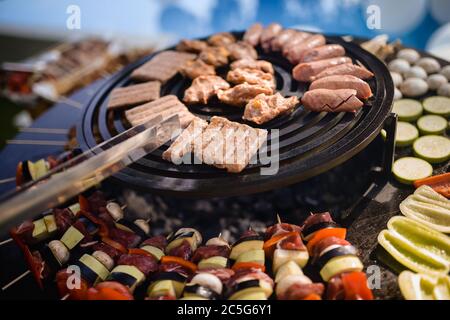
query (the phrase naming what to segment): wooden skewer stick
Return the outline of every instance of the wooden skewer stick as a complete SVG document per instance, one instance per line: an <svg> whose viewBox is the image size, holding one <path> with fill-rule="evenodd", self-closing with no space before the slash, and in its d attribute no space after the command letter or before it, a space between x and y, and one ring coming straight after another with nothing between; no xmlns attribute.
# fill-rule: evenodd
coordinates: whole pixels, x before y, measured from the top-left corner
<svg viewBox="0 0 450 320"><path fill-rule="evenodd" d="M277 218L278 224L281 224L282 222L280 217L278 213L277 214Z"/></svg>
<svg viewBox="0 0 450 320"><path fill-rule="evenodd" d="M0 241L0 246L6 245L7 244L13 241L13 240L14 239L10 238L5 240L1 242Z"/></svg>
<svg viewBox="0 0 450 320"><path fill-rule="evenodd" d="M70 294L71 293L68 293L59 300L67 300L69 298Z"/></svg>
<svg viewBox="0 0 450 320"><path fill-rule="evenodd" d="M3 184L12 182L16 180L16 177L9 177L11 178L0 179L0 184Z"/></svg>
<svg viewBox="0 0 450 320"><path fill-rule="evenodd" d="M2 291L4 291L6 290L13 285L32 272L29 270L28 270L24 272L24 273L17 277L13 280L4 286L2 287Z"/></svg>

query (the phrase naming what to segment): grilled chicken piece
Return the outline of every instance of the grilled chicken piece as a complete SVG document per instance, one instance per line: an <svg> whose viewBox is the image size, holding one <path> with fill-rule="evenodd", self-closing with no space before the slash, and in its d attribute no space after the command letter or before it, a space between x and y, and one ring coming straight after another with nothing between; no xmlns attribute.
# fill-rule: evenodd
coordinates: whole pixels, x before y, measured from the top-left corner
<svg viewBox="0 0 450 320"><path fill-rule="evenodd" d="M132 72L131 77L136 80L143 81L157 80L164 83L173 77L180 69L186 61L195 59L197 55L189 53L172 51L163 51L155 56L149 61L140 67L136 69Z"/></svg>
<svg viewBox="0 0 450 320"><path fill-rule="evenodd" d="M340 57L345 55L345 49L341 45L335 44L329 44L331 45L326 45L309 49L305 51L302 55L300 59L300 62L309 62L327 59L336 57Z"/></svg>
<svg viewBox="0 0 450 320"><path fill-rule="evenodd" d="M304 41L290 49L285 56L291 63L296 64L300 62L300 60L305 52L310 49L322 46L326 44L326 40L324 36L319 34L315 35L313 35L305 39Z"/></svg>
<svg viewBox="0 0 450 320"><path fill-rule="evenodd" d="M234 61L230 66L231 71L232 70L237 69L251 69L260 70L264 72L274 74L274 70L272 65L269 61L262 60L242 59L240 60Z"/></svg>
<svg viewBox="0 0 450 320"><path fill-rule="evenodd" d="M290 40L284 44L282 48L282 52L283 56L286 56L290 50L296 46L301 45L305 40L311 36L311 34L306 32L299 31L295 31L297 32L292 36Z"/></svg>
<svg viewBox="0 0 450 320"><path fill-rule="evenodd" d="M194 142L201 138L202 133L207 126L209 126L207 122L199 118L195 118L190 124L177 138L163 154L162 153L162 158L168 161L170 161L176 164L180 164L181 160L187 153L191 153L193 149Z"/></svg>
<svg viewBox="0 0 450 320"><path fill-rule="evenodd" d="M353 89L340 89L336 90L322 89L314 89L306 92L302 98L302 102L305 108L315 112L354 112L363 106L363 102L356 97L357 91Z"/></svg>
<svg viewBox="0 0 450 320"><path fill-rule="evenodd" d="M272 51L281 51L284 45L294 37L297 32L296 30L292 29L284 29L276 36L272 39L271 43L271 47Z"/></svg>
<svg viewBox="0 0 450 320"><path fill-rule="evenodd" d="M271 46L271 42L273 38L279 34L283 29L281 25L276 23L272 23L266 27L262 32L260 39L260 43L262 47L265 51L269 51Z"/></svg>
<svg viewBox="0 0 450 320"><path fill-rule="evenodd" d="M351 75L336 75L326 77L313 81L310 86L309 90L320 89L330 89L334 90L339 89L353 89L357 91L357 97L361 99L367 99L372 96L372 92L370 87L368 83L358 78Z"/></svg>
<svg viewBox="0 0 450 320"><path fill-rule="evenodd" d="M159 115L161 115L164 119L169 117L175 114L179 114L181 126L183 128L189 125L190 123L195 117L186 107L183 103L179 101L177 97L173 95L168 95L154 101L136 107L129 110L125 111L126 118L130 123L133 126L139 125L146 122Z"/></svg>
<svg viewBox="0 0 450 320"><path fill-rule="evenodd" d="M194 40L182 39L178 44L176 47L177 52L178 51L196 53L200 53L200 52L208 47L208 44L204 41L198 40Z"/></svg>
<svg viewBox="0 0 450 320"><path fill-rule="evenodd" d="M199 59L195 60L191 60L186 62L180 71L183 75L191 79L194 79L200 76L205 75L216 75L215 68Z"/></svg>
<svg viewBox="0 0 450 320"><path fill-rule="evenodd" d="M231 86L224 80L221 77L213 75L207 75L205 76L200 76L194 79L191 86L186 90L183 100L185 103L192 104L199 103L206 104L210 98L216 94L219 89L227 89Z"/></svg>
<svg viewBox="0 0 450 320"><path fill-rule="evenodd" d="M249 43L242 41L238 41L238 42L230 44L227 48L230 54L230 60L249 59L257 59L258 55L256 51L253 46L252 47Z"/></svg>
<svg viewBox="0 0 450 320"><path fill-rule="evenodd" d="M265 86L275 91L276 85L274 77L271 73L266 73L260 70L252 69L241 69L240 68L229 71L227 75L227 81L236 84L248 83L248 84Z"/></svg>
<svg viewBox="0 0 450 320"><path fill-rule="evenodd" d="M314 80L334 75L352 75L359 78L364 80L372 78L375 75L367 69L363 67L349 63L341 64L327 68L315 76L312 80Z"/></svg>
<svg viewBox="0 0 450 320"><path fill-rule="evenodd" d="M246 105L250 100L256 96L261 93L266 93L264 94L271 95L274 91L266 86L256 85L251 85L247 83L243 83L236 86L227 90L218 90L217 95L220 101L233 106L242 107Z"/></svg>
<svg viewBox="0 0 450 320"><path fill-rule="evenodd" d="M244 41L255 47L259 44L260 39L262 32L264 28L263 28L262 24L258 23L254 23L256 24L251 25L246 31L243 37L243 41Z"/></svg>
<svg viewBox="0 0 450 320"><path fill-rule="evenodd" d="M199 55L199 59L203 60L206 64L212 65L216 67L224 66L228 63L229 51L224 47L218 46L216 47L209 47L203 50Z"/></svg>
<svg viewBox="0 0 450 320"><path fill-rule="evenodd" d="M322 71L328 68L341 64L351 63L353 61L347 57L339 57L335 58L327 59L323 60L304 63L300 63L293 69L292 74L294 78L299 81L309 82Z"/></svg>
<svg viewBox="0 0 450 320"><path fill-rule="evenodd" d="M284 98L279 92L274 95L270 95L260 94L253 99L249 101L245 108L243 119L253 122L257 124L262 124L269 121L273 119L279 115L292 111L299 101L297 97L293 96L288 98Z"/></svg>
<svg viewBox="0 0 450 320"><path fill-rule="evenodd" d="M220 47L220 46L225 47L237 41L236 40L235 38L231 33L227 32L221 32L213 35L208 38L208 42L211 46L215 46Z"/></svg>

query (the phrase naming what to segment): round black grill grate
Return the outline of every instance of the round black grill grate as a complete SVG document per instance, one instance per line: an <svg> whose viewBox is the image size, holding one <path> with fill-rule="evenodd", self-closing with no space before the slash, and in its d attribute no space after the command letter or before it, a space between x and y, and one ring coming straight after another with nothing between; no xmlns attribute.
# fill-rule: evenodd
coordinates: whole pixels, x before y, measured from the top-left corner
<svg viewBox="0 0 450 320"><path fill-rule="evenodd" d="M113 177L130 187L182 196L199 197L227 196L260 192L298 182L328 170L347 160L366 147L380 131L384 120L391 110L393 94L393 84L385 65L372 55L353 43L347 42L338 37L327 37L328 43L338 43L345 47L348 55L357 63L362 63L376 75L369 82L374 95L358 113L315 113L306 110L301 106L289 115L281 116L258 127L279 130L279 166L278 173L274 175L261 175L261 163L250 165L240 174L229 174L222 170L205 165L182 164L177 166L162 159L161 154L170 144L165 145ZM116 87L126 86L132 83L129 76L133 70L153 57L152 55L128 67L111 77L93 98L85 109L78 131L78 139L83 149L87 149L129 128L122 111L108 111L107 106L109 93ZM308 88L308 84L295 81L291 76L292 65L280 55L275 53L267 54L259 50L259 58L269 61L274 65L278 91L285 96L296 96L301 97ZM241 118L244 110L223 104L216 99L210 102L207 106L201 105L188 106L191 112L200 117L208 120L213 116L222 116L234 121L246 123ZM182 100L185 89L189 87L191 81L178 75L162 86L161 95L175 94ZM218 74L224 76L228 70L225 68L218 70ZM234 33L239 38L243 33Z"/></svg>

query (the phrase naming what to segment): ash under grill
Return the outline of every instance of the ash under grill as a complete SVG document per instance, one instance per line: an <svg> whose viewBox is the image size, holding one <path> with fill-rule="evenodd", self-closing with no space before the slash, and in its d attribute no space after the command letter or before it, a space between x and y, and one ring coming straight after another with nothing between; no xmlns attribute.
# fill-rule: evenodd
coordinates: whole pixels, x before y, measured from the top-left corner
<svg viewBox="0 0 450 320"><path fill-rule="evenodd" d="M163 160L160 155L168 148L168 143L115 176L116 180L129 186L150 191L180 196L199 197L216 197L246 194L270 190L299 182L326 171L344 162L366 147L379 132L391 108L393 93L393 84L386 67L376 58L355 44L346 42L339 37L327 37L328 43L338 43L345 47L348 57L363 64L376 75L369 82L374 96L356 114L346 113L317 113L306 110L300 105L292 114L281 116L261 126L249 125L266 129L279 129L279 170L277 175L260 175L261 162L249 166L240 174L229 174L222 170L204 165L195 165L183 164L178 166ZM132 84L129 75L133 70L153 57L153 55L124 69L110 79L90 102L84 113L78 132L78 139L83 149L90 149L100 142L126 130L129 126L124 119L124 111L118 110L111 111L107 109L108 97L112 89ZM258 47L259 58L271 62L274 67L278 91L284 96L296 96L301 97L308 88L308 84L295 81L291 75L293 65L277 53L265 53ZM187 106L192 113L208 121L213 116L221 116L233 121L247 123L241 119L244 109L223 104L214 99L207 106L201 105ZM178 75L162 86L161 95L173 94L182 99L185 90L190 84L190 80ZM227 69L218 69L218 74L225 76ZM238 39L243 33L234 33Z"/></svg>

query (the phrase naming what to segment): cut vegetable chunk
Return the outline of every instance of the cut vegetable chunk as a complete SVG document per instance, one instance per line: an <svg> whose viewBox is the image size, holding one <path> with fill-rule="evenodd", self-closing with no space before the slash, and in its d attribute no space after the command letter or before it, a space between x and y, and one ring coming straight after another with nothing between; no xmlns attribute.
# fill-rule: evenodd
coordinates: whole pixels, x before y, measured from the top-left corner
<svg viewBox="0 0 450 320"><path fill-rule="evenodd" d="M431 163L438 163L446 161L450 158L450 141L447 137L432 135L427 135L429 136L424 136L416 140L413 145L413 149L415 154L419 157Z"/></svg>
<svg viewBox="0 0 450 320"><path fill-rule="evenodd" d="M423 106L426 112L429 113L446 117L450 116L450 98L441 96L433 96L435 97L430 97L425 99L423 102Z"/></svg>
<svg viewBox="0 0 450 320"><path fill-rule="evenodd" d="M412 144L418 137L419 136L419 132L415 126L407 122L398 121L397 125L396 138L396 146L402 147L403 146L408 146Z"/></svg>
<svg viewBox="0 0 450 320"><path fill-rule="evenodd" d="M448 124L446 119L444 117L436 115L427 115L420 117L418 121L417 120L417 125L422 135L437 135L445 133Z"/></svg>
<svg viewBox="0 0 450 320"><path fill-rule="evenodd" d="M412 157L405 157L399 159L394 162L393 169L393 173L395 177L399 182L407 184L412 184L415 180L422 179L428 177L432 175L433 169L431 165L427 162L421 159Z"/></svg>
<svg viewBox="0 0 450 320"><path fill-rule="evenodd" d="M412 99L401 99L394 102L392 112L397 114L400 121L404 121L409 122L417 120L421 116L423 112L423 108L420 102Z"/></svg>
<svg viewBox="0 0 450 320"><path fill-rule="evenodd" d="M425 274L418 274L408 271L403 271L399 276L398 281L400 290L403 296L407 300L450 300L450 277L448 276L433 277Z"/></svg>

